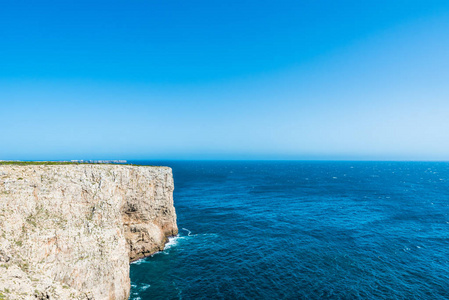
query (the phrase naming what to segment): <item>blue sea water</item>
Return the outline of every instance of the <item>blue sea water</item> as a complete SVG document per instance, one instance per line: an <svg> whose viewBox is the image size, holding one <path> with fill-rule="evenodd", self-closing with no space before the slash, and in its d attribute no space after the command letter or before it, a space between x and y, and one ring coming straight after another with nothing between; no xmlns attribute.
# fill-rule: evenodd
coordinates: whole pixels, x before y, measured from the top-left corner
<svg viewBox="0 0 449 300"><path fill-rule="evenodd" d="M173 168L175 183L174 199L178 218L179 236L171 240L164 251L131 265L131 299L449 299L449 163L425 162L303 162L281 161L179 161L148 163L168 165Z"/></svg>

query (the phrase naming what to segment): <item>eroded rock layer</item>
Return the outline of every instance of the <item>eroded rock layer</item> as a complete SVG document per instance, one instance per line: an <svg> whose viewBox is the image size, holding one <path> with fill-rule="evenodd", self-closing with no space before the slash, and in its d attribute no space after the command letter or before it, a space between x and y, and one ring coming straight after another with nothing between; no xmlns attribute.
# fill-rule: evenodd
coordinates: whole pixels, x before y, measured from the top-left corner
<svg viewBox="0 0 449 300"><path fill-rule="evenodd" d="M168 236L177 234L176 216L173 201L173 179L171 169L166 167L129 166L125 165L5 165L0 167L0 298L17 299L128 299L130 289L129 262L149 255L163 248Z"/></svg>

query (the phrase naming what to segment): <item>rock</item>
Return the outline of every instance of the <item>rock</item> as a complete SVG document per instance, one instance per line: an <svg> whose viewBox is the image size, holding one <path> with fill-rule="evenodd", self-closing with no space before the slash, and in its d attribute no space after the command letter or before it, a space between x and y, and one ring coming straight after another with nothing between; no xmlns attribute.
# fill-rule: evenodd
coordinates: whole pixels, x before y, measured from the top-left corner
<svg viewBox="0 0 449 300"><path fill-rule="evenodd" d="M166 167L131 166L125 165L74 165L0 165L0 295L10 299L128 299L130 289L129 262L150 255L163 248L168 236L177 235L176 215L173 203L173 179L171 169Z"/></svg>

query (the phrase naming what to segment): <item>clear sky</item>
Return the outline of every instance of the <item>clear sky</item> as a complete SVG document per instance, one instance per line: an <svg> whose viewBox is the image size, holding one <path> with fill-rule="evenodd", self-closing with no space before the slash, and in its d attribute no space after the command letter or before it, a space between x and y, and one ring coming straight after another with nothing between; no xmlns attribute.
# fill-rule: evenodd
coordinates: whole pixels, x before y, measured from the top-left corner
<svg viewBox="0 0 449 300"><path fill-rule="evenodd" d="M449 0L372 0L218 1L212 0L194 1L136 1L37 1L3 0L0 5L0 159L308 159L449 160Z"/></svg>

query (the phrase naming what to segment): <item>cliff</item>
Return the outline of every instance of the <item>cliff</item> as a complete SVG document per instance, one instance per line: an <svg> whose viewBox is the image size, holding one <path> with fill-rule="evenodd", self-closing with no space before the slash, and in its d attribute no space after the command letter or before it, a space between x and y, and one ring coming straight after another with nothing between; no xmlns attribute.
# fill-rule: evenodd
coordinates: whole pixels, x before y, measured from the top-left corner
<svg viewBox="0 0 449 300"><path fill-rule="evenodd" d="M163 248L168 236L177 235L176 215L173 203L173 179L171 169L166 167L131 166L125 165L75 165L0 165L0 299L128 299L130 290L129 267L130 261L149 255Z"/></svg>

